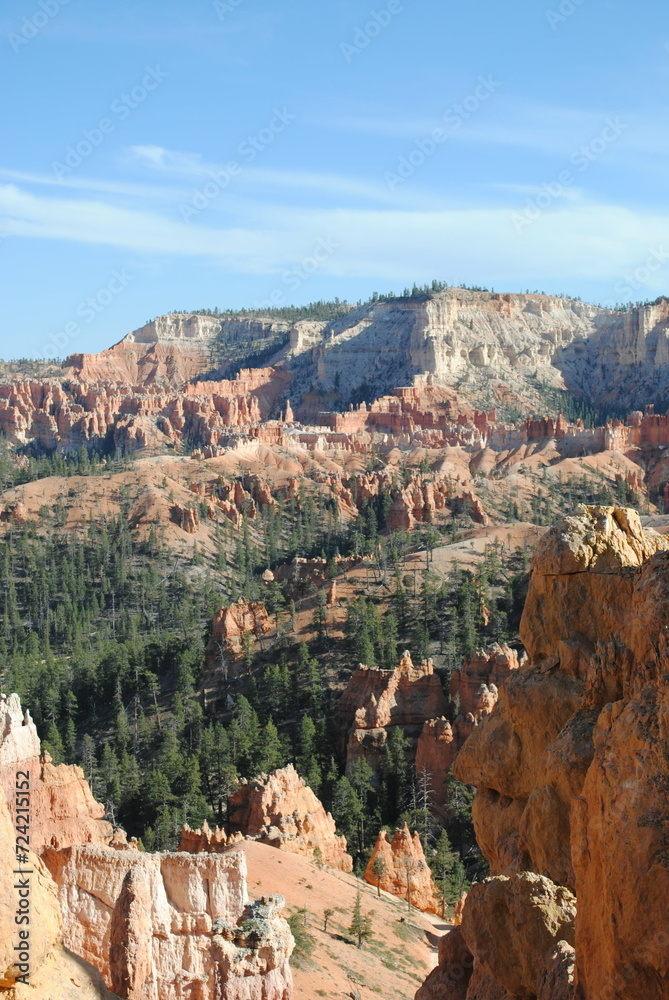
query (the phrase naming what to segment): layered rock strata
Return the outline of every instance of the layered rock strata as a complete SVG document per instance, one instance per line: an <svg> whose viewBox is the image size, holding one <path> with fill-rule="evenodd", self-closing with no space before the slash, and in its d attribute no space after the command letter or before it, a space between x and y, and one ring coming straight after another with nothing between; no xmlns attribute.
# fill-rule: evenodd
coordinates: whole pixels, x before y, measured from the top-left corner
<svg viewBox="0 0 669 1000"><path fill-rule="evenodd" d="M289 960L293 942L288 925L278 914L283 904L280 898L249 902L246 884L246 861L243 852L188 854L145 854L102 819L105 810L94 799L80 767L53 764L42 751L35 726L16 695L0 698L0 841L4 847L0 861L0 992L7 989L18 1000L37 995L61 1000L195 1000L290 1000L293 991ZM29 900L28 984L17 981L15 946L21 945L16 915L21 913L21 897ZM19 855L13 851L19 831L32 848ZM23 877L17 869L27 870L28 887L17 881ZM21 798L16 795L18 775L22 786Z"/></svg>
<svg viewBox="0 0 669 1000"><path fill-rule="evenodd" d="M58 887L63 919L63 936L66 947L98 968L110 988L125 1000L190 1000L194 997L229 1000L290 1000L292 979L289 964L293 943L288 925L278 914L284 903L280 896L254 903L248 902L246 860L242 851L234 850L225 854L146 854L127 847L120 850L101 845L83 845L60 850L46 849L45 860Z"/></svg>

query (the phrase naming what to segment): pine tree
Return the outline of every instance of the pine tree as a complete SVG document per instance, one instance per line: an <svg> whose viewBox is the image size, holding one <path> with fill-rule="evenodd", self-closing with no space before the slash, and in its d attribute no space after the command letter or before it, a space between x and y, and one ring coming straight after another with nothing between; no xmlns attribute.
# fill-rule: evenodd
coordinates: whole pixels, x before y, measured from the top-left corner
<svg viewBox="0 0 669 1000"><path fill-rule="evenodd" d="M259 755L258 765L263 772L270 773L285 765L284 749L277 728L271 718L270 718L262 730L261 745L261 749Z"/></svg>
<svg viewBox="0 0 669 1000"><path fill-rule="evenodd" d="M447 908L453 908L467 887L465 871L460 859L453 850L445 828L441 834L431 864L432 870L442 903L442 917L445 917Z"/></svg>
<svg viewBox="0 0 669 1000"><path fill-rule="evenodd" d="M386 872L387 868L386 863L380 855L377 855L374 859L371 866L371 871L377 882L377 894L380 898L380 888L382 879Z"/></svg>
<svg viewBox="0 0 669 1000"><path fill-rule="evenodd" d="M361 890L358 888L354 907L352 921L348 931L353 937L358 948L362 949L364 942L372 937L372 919L371 914L362 915L362 897Z"/></svg>

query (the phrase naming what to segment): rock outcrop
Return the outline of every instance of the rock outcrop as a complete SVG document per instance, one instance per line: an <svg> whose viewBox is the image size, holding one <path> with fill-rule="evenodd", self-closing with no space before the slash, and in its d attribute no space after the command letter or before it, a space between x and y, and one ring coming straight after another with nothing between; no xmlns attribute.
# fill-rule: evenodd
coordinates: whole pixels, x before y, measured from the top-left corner
<svg viewBox="0 0 669 1000"><path fill-rule="evenodd" d="M403 828L397 830L390 842L385 829L380 832L365 872L366 881L392 894L405 899L418 909L428 912L437 913L441 912L437 889L425 857L421 841L417 832L412 836L406 823ZM382 863L383 871L380 876L373 870L377 861Z"/></svg>
<svg viewBox="0 0 669 1000"><path fill-rule="evenodd" d="M448 703L431 660L424 661L415 667L408 650L403 656L398 667L391 671L368 667L361 664L351 677L338 705L338 725L346 752L347 770L363 755L375 771L390 727L401 726L417 738L425 720L446 716Z"/></svg>
<svg viewBox="0 0 669 1000"><path fill-rule="evenodd" d="M468 988L472 977L474 959L464 939L461 926L457 926L440 938L438 946L438 964L416 994L415 1000L466 1000Z"/></svg>
<svg viewBox="0 0 669 1000"><path fill-rule="evenodd" d="M197 997L219 1000L290 1000L292 979L288 962L294 943L287 923L279 917L280 899L249 903L246 886L246 864L243 852L150 855L136 850L136 843L103 821L104 809L94 800L80 767L53 764L42 750L35 726L15 694L0 700L0 840L5 848L0 859L0 990L14 988L16 1000L39 995L55 1000L111 1000L190 1000ZM14 921L26 905L30 920L26 959L18 968L15 964L21 926ZM15 854L13 847L20 832L33 850ZM24 966L29 966L27 985L16 981ZM239 838L227 838L227 848Z"/></svg>
<svg viewBox="0 0 669 1000"><path fill-rule="evenodd" d="M231 831L285 851L319 858L323 863L346 872L352 871L353 861L346 851L346 838L336 834L335 822L311 789L298 774L290 763L284 768L250 781L243 781L229 799L228 823Z"/></svg>
<svg viewBox="0 0 669 1000"><path fill-rule="evenodd" d="M214 662L221 657L221 652L234 659L242 653L244 636L249 635L254 642L271 632L273 627L263 601L250 601L242 597L233 604L223 608L214 615L212 637L207 648L207 662Z"/></svg>
<svg viewBox="0 0 669 1000"><path fill-rule="evenodd" d="M94 799L81 768L75 765L54 765L48 753L42 753L37 731L28 711L23 712L17 694L0 695L0 786L4 789L12 818L15 819L15 776L18 769L28 774L30 797L30 845L37 854L46 846L64 847L79 843L108 841L112 834L112 825L104 820L104 807Z"/></svg>
<svg viewBox="0 0 669 1000"><path fill-rule="evenodd" d="M430 792L431 806L436 817L443 821L446 817L446 803L448 775L456 756L477 723L472 715L465 719L461 715L451 723L445 717L425 720L416 745L415 770L419 782L426 780L426 786Z"/></svg>
<svg viewBox="0 0 669 1000"><path fill-rule="evenodd" d="M471 658L463 662L462 667L453 669L450 682L450 698L457 706L458 715L466 716L470 714L477 720L491 712L498 699L500 687L524 661L524 656L519 657L517 651L507 646L494 643L484 649L477 650Z"/></svg>
<svg viewBox="0 0 669 1000"><path fill-rule="evenodd" d="M288 924L278 915L284 901L279 897L249 903L246 882L246 860L242 850L233 850L225 854L146 854L127 847L118 850L102 845L82 845L59 850L47 849L44 858L58 887L63 919L63 938L68 949L96 966L111 989L125 1000L189 1000L193 997L233 1000L290 1000L292 979L289 964L293 943Z"/></svg>
<svg viewBox="0 0 669 1000"><path fill-rule="evenodd" d="M56 887L48 871L38 856L31 850L18 855L14 849L18 831L10 813L4 790L0 788L0 946L0 995L6 994L14 1000L42 997L57 1000L115 1000L105 986L98 972L89 964L76 959L64 950L62 940L62 920ZM16 802L16 789L12 786L11 801Z"/></svg>
<svg viewBox="0 0 669 1000"><path fill-rule="evenodd" d="M669 881L666 846L669 726L667 621L669 617L669 539L643 528L635 511L608 507L580 507L573 516L562 519L541 539L533 561L528 597L521 624L521 638L529 655L529 666L513 672L501 690L496 708L476 727L454 763L454 773L462 780L477 786L473 815L478 840L491 866L492 878L471 889L464 908L462 933L475 958L474 975L487 974L514 997L604 998L661 1000L669 988L669 943L665 902Z"/></svg>
<svg viewBox="0 0 669 1000"><path fill-rule="evenodd" d="M554 951L558 942L564 940L573 946L576 909L574 896L568 889L554 885L550 880L529 872L509 876L499 876L473 885L468 895L463 915L462 930L463 937L481 970L506 990L510 996L522 1000L533 1000L537 997L542 980L550 973Z"/></svg>

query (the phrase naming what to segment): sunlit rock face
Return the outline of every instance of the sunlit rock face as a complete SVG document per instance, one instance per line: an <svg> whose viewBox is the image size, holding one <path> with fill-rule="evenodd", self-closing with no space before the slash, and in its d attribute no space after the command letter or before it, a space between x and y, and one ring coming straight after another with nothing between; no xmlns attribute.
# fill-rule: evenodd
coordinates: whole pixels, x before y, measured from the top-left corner
<svg viewBox="0 0 669 1000"><path fill-rule="evenodd" d="M541 539L535 555L520 633L530 664L513 672L500 691L495 709L476 726L453 765L457 778L478 787L473 808L478 841L490 863L492 878L472 888L465 904L461 932L474 959L467 997L477 997L481 978L488 977L509 997L612 998L666 998L669 981L669 955L665 904L669 881L665 833L669 822L668 685L669 555L667 539L643 528L635 511L610 507L580 507L573 516L562 519ZM447 977L450 959L446 954L440 975Z"/></svg>

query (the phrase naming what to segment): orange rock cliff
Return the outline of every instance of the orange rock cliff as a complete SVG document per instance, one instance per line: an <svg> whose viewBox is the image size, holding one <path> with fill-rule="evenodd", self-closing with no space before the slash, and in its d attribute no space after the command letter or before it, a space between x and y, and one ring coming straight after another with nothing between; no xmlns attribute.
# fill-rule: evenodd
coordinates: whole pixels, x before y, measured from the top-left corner
<svg viewBox="0 0 669 1000"><path fill-rule="evenodd" d="M669 996L669 938L666 910L669 875L666 845L669 811L665 790L669 781L668 679L669 540L643 527L635 511L610 507L582 507L553 527L541 540L534 558L520 634L530 659L509 677L494 709L475 729L454 763L459 779L477 786L473 814L478 841L490 864L491 878L473 885L465 903L461 926L449 933L440 948L440 964L417 994L417 1000L492 997L549 1000L598 1000L602 998L660 1000Z"/></svg>

